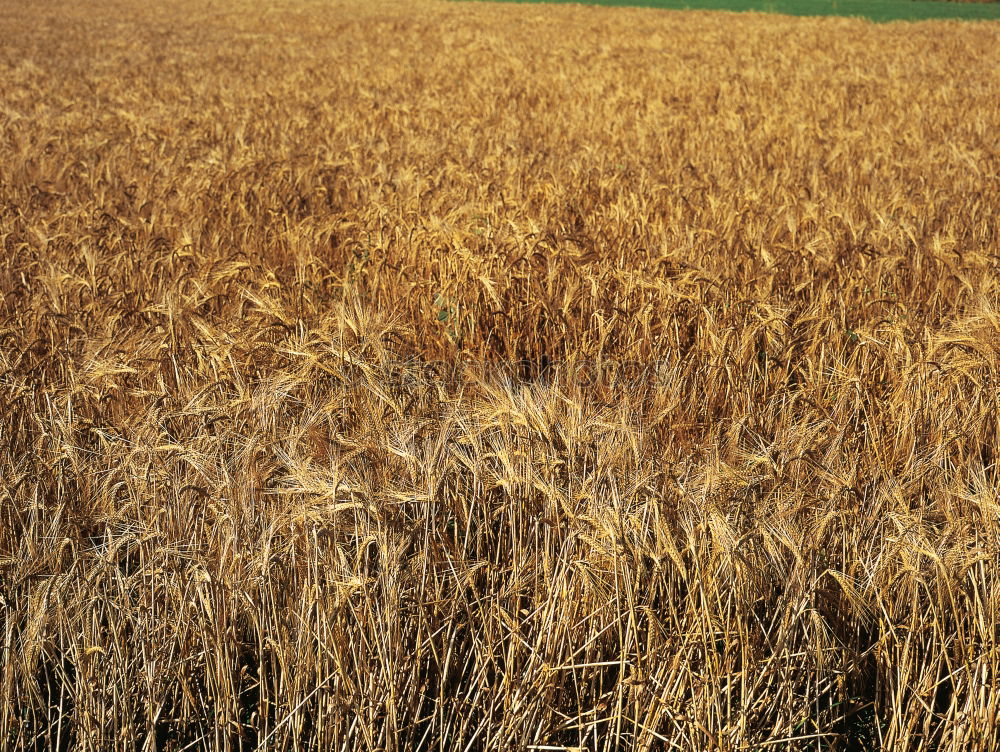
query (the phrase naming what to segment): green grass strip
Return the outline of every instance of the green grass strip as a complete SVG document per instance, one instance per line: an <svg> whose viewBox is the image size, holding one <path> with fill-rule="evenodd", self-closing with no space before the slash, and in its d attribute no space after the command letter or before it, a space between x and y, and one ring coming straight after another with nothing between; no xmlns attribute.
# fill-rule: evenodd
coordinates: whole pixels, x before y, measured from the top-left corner
<svg viewBox="0 0 1000 752"><path fill-rule="evenodd" d="M878 22L902 20L915 21L937 19L1000 20L1000 2L980 3L947 2L942 0L498 0L502 2L536 2L557 3L580 2L597 5L629 7L648 7L679 10L753 11L776 13L797 16L844 16L865 18Z"/></svg>

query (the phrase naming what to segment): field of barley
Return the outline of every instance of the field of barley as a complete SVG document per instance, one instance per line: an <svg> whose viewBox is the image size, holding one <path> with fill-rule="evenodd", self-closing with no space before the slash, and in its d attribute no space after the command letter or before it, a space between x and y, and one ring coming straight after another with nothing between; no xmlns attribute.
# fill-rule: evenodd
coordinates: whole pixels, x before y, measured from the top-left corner
<svg viewBox="0 0 1000 752"><path fill-rule="evenodd" d="M388 0L181 0L154 6L129 0L1 2L0 30L0 750L452 750L993 752L1000 741L1000 23L875 24L860 20L588 7Z"/></svg>

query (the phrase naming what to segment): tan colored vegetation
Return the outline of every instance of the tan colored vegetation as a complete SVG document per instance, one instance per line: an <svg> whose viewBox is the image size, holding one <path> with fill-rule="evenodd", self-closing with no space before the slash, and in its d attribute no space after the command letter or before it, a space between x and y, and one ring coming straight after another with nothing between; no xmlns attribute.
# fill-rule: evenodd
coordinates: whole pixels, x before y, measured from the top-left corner
<svg viewBox="0 0 1000 752"><path fill-rule="evenodd" d="M997 470L1000 349L1000 25L947 23L897 24L592 8L398 2L169 3L169 9L86 1L6 5L0 19L0 741L3 749L628 750L996 750L1000 736L1000 501Z"/></svg>

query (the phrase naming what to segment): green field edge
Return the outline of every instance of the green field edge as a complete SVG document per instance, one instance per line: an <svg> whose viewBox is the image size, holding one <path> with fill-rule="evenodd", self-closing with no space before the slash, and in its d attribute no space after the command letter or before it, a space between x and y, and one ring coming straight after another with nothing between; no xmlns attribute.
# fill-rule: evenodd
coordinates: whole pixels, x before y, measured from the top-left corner
<svg viewBox="0 0 1000 752"><path fill-rule="evenodd" d="M942 20L990 21L1000 20L1000 2L978 3L963 3L944 0L704 0L489 0L493 2L522 3L580 4L624 7L644 7L671 10L703 10L745 12L761 12L797 16L836 16L864 18L876 22Z"/></svg>

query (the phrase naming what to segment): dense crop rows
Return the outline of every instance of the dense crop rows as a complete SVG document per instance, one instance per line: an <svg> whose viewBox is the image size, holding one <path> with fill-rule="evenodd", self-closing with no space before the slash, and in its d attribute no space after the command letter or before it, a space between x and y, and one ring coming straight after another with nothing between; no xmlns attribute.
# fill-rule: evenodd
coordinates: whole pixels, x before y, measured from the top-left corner
<svg viewBox="0 0 1000 752"><path fill-rule="evenodd" d="M140 4L88 1L6 4L0 18L0 748L21 749L608 750L995 750L1000 742L1000 504L998 462L1000 327L1000 25L945 23L875 26L861 21L558 7L316 1Z"/></svg>

